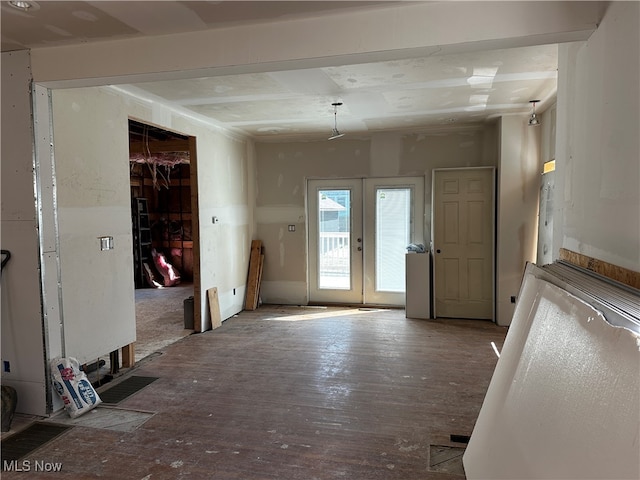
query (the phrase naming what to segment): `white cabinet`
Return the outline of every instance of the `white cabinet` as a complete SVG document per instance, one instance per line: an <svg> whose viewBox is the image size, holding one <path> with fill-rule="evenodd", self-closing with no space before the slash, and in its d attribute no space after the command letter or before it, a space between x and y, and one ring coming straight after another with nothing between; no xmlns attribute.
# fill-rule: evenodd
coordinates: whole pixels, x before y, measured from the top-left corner
<svg viewBox="0 0 640 480"><path fill-rule="evenodd" d="M406 253L406 304L405 309L407 318L414 318L427 319L431 318L430 297L430 253Z"/></svg>

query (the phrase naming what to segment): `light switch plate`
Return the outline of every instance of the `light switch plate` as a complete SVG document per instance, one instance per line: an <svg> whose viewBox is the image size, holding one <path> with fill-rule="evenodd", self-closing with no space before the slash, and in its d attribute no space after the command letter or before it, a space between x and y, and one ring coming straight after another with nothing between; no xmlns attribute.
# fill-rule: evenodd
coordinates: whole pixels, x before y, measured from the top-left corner
<svg viewBox="0 0 640 480"><path fill-rule="evenodd" d="M101 251L110 250L114 248L113 236L105 236L103 237L98 237L100 241L100 249Z"/></svg>

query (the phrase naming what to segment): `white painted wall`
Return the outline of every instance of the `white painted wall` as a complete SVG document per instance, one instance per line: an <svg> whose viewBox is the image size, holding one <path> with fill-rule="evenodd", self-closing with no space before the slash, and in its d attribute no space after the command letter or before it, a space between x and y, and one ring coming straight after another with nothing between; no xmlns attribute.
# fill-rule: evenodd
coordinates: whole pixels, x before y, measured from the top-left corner
<svg viewBox="0 0 640 480"><path fill-rule="evenodd" d="M362 178L398 176L425 176L425 219L423 235L425 239L430 238L431 213L431 171L435 168L450 167L495 166L497 159L496 127L488 125L483 128L459 129L417 134L386 133L351 139L347 136L335 141L284 143L256 143L257 163L256 175L257 183L256 214L257 235L262 241L266 252L261 292L262 300L266 303L305 304L308 300L307 281L307 238L305 234L306 216L306 180L312 178ZM287 228L291 224L296 226L296 232L289 232Z"/></svg>
<svg viewBox="0 0 640 480"><path fill-rule="evenodd" d="M526 264L526 262L536 262L538 222L538 205L541 165L539 148L541 132L539 128L527 126L527 116L508 116L502 118L500 124L500 150L498 170L497 223L496 321L500 325L509 325L516 305L511 302L511 297L517 297Z"/></svg>
<svg viewBox="0 0 640 480"><path fill-rule="evenodd" d="M2 159L1 180L1 248L11 252L11 258L3 270L1 278L1 334L2 384L13 386L18 392L17 412L45 416L47 401L43 325L41 300L38 225L36 210L33 166L33 132L29 93L31 77L28 51L2 53L2 82L1 155ZM3 362L8 362L8 370Z"/></svg>
<svg viewBox="0 0 640 480"><path fill-rule="evenodd" d="M560 46L559 55L558 115L556 157L556 203L554 215L554 259L558 256L561 247L636 271L640 271L640 151L638 137L640 125L640 2L612 2L598 29L586 42Z"/></svg>

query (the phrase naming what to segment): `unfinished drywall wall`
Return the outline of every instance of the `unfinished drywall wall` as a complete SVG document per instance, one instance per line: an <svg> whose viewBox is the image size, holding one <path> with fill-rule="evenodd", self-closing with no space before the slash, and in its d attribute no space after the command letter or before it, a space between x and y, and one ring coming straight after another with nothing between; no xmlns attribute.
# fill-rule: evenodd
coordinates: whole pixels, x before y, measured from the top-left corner
<svg viewBox="0 0 640 480"><path fill-rule="evenodd" d="M200 266L203 330L211 329L211 321L208 308L206 290L217 286L221 315L223 320L242 310L243 305L252 234L250 223L249 195L254 186L248 182L250 159L246 141L226 136L207 127L190 122L187 118L177 115L172 117L171 125L174 129L197 137L198 159L197 167L198 177L198 190Z"/></svg>
<svg viewBox="0 0 640 480"><path fill-rule="evenodd" d="M2 53L2 86L1 153L2 159L1 182L1 249L10 251L11 257L1 274L1 320L2 384L13 386L18 394L17 412L36 415L46 415L46 386L47 378L45 369L43 323L40 299L40 266L37 211L35 207L34 194L33 133L29 92L31 77L28 51Z"/></svg>
<svg viewBox="0 0 640 480"><path fill-rule="evenodd" d="M541 124L537 128L541 130L540 134L541 136L540 159L542 163L554 160L556 156L555 147L556 149L556 132L557 110L557 106L555 102L547 108L544 112L540 112L539 116L541 120Z"/></svg>
<svg viewBox="0 0 640 480"><path fill-rule="evenodd" d="M207 299L207 290L217 286L221 316L223 321L243 309L251 240L254 231L252 209L248 206L255 193L255 185L253 181L254 157L251 142L233 135L219 128L201 122L157 102L149 102L127 94L117 89L120 101L125 104L128 115L141 121L150 123L196 138L197 159L192 168L196 169L197 177L200 271L200 292L201 330L212 328ZM198 292L194 292L194 297L198 297ZM218 223L212 222L215 216Z"/></svg>
<svg viewBox="0 0 640 480"><path fill-rule="evenodd" d="M555 171L551 169L545 172L544 166L546 162L555 161L556 127L557 109L554 103L549 109L542 113L541 118L542 125L538 127L541 131L541 155L540 160L543 167L540 177L539 204L538 231L538 243L536 255L536 263L542 265L553 262L553 220L555 185Z"/></svg>
<svg viewBox="0 0 640 480"><path fill-rule="evenodd" d="M638 139L640 121L640 4L636 2L612 2L596 32L585 43L562 45L559 51L558 120L555 196L557 200L554 213L554 259L558 258L560 248L564 248L636 271L640 271L640 146Z"/></svg>
<svg viewBox="0 0 640 480"><path fill-rule="evenodd" d="M497 137L498 131L494 124L488 124L481 127L475 127L435 131L404 136L400 175L425 175L425 239L429 239L431 235L432 170L438 168L460 168L486 166L497 166L498 153L497 144Z"/></svg>
<svg viewBox="0 0 640 480"><path fill-rule="evenodd" d="M342 11L302 18L288 17L277 21L175 34L128 38L124 40L85 43L77 45L36 49L33 53L34 77L38 82L77 79L85 79L100 84L99 78L152 73L167 73L175 78L190 70L200 70L202 77L215 68L220 74L255 71L255 65L270 65L280 70L288 61L301 62L302 67L330 65L347 61L347 56L358 62L414 56L419 49L423 54L472 51L476 42L482 42L484 47L495 49L565 41L585 40L600 19L599 2L469 2L461 16L459 4L448 2L382 2L369 10ZM530 21L534 18L545 21Z"/></svg>
<svg viewBox="0 0 640 480"><path fill-rule="evenodd" d="M497 268L496 283L496 320L499 325L506 326L510 324L523 273L527 262L535 262L537 253L538 207L541 165L540 154L540 130L536 127L529 127L525 116L506 116L500 120L500 151L498 169L497 233L496 244L497 248L496 261Z"/></svg>
<svg viewBox="0 0 640 480"><path fill-rule="evenodd" d="M368 178L382 176L425 176L425 220L423 237L430 238L431 169L444 167L495 166L498 151L486 145L496 145L495 135L497 131L493 126L485 128L455 129L430 133L413 134L387 133L352 139L345 137L334 141L283 143L256 143L257 167L256 173L257 185L256 210L257 236L262 240L265 252L265 261L261 292L263 301L269 303L307 304L307 238L305 232L306 220L306 180L314 178ZM295 225L295 232L288 231L288 225Z"/></svg>
<svg viewBox="0 0 640 480"><path fill-rule="evenodd" d="M132 278L131 214L129 185L128 118L133 118L196 137L200 249L200 287L202 331L211 327L206 290L217 286L222 319L228 318L242 309L251 234L249 223L248 197L253 186L247 181L250 151L244 141L226 136L216 129L194 121L156 103L146 102L109 87L93 87L81 89L54 90L54 136L58 168L58 181L61 192L60 214L60 234L67 244L63 266L63 290L68 292L64 299L65 316L88 317L87 306L92 304L93 318L102 317L99 328L107 330L114 326L114 307L99 302L108 302L110 296L103 291L106 287L118 292L119 317L123 334L117 339L110 333L111 343L123 345L134 340L122 337L126 332L135 334L134 293ZM96 247L98 235L114 235L116 250L101 253ZM86 321L72 333L74 342L86 339L93 327ZM90 349L105 354L104 345ZM88 264L94 267L94 273L86 272ZM101 275L102 281L94 280L93 275ZM109 258L109 266L99 263ZM90 111L91 119L82 117ZM219 220L215 225L212 220L214 216Z"/></svg>
<svg viewBox="0 0 640 480"><path fill-rule="evenodd" d="M255 215L257 226L256 238L262 239L265 257L261 289L262 300L267 303L307 304L306 220L306 178L320 178L363 177L368 175L370 156L368 140L343 138L335 141L287 143L256 143L256 178L257 182ZM295 225L295 232L288 231L288 225Z"/></svg>
<svg viewBox="0 0 640 480"><path fill-rule="evenodd" d="M52 106L57 192L57 210L65 349L65 355L77 358L82 363L88 362L135 341L135 311L132 266L131 209L130 204L128 150L128 128L125 109L115 94L102 89L86 89L52 91ZM99 237L113 237L113 249L102 251Z"/></svg>

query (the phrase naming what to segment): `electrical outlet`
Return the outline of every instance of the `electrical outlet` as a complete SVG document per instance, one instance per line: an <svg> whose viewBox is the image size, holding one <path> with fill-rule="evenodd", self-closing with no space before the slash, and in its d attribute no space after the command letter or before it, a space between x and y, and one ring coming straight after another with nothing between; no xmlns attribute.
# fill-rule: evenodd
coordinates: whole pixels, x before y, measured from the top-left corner
<svg viewBox="0 0 640 480"><path fill-rule="evenodd" d="M295 225L288 225L288 231L291 232L295 232Z"/></svg>
<svg viewBox="0 0 640 480"><path fill-rule="evenodd" d="M511 303L515 304L516 302L517 297L515 296L511 296L510 299Z"/></svg>

